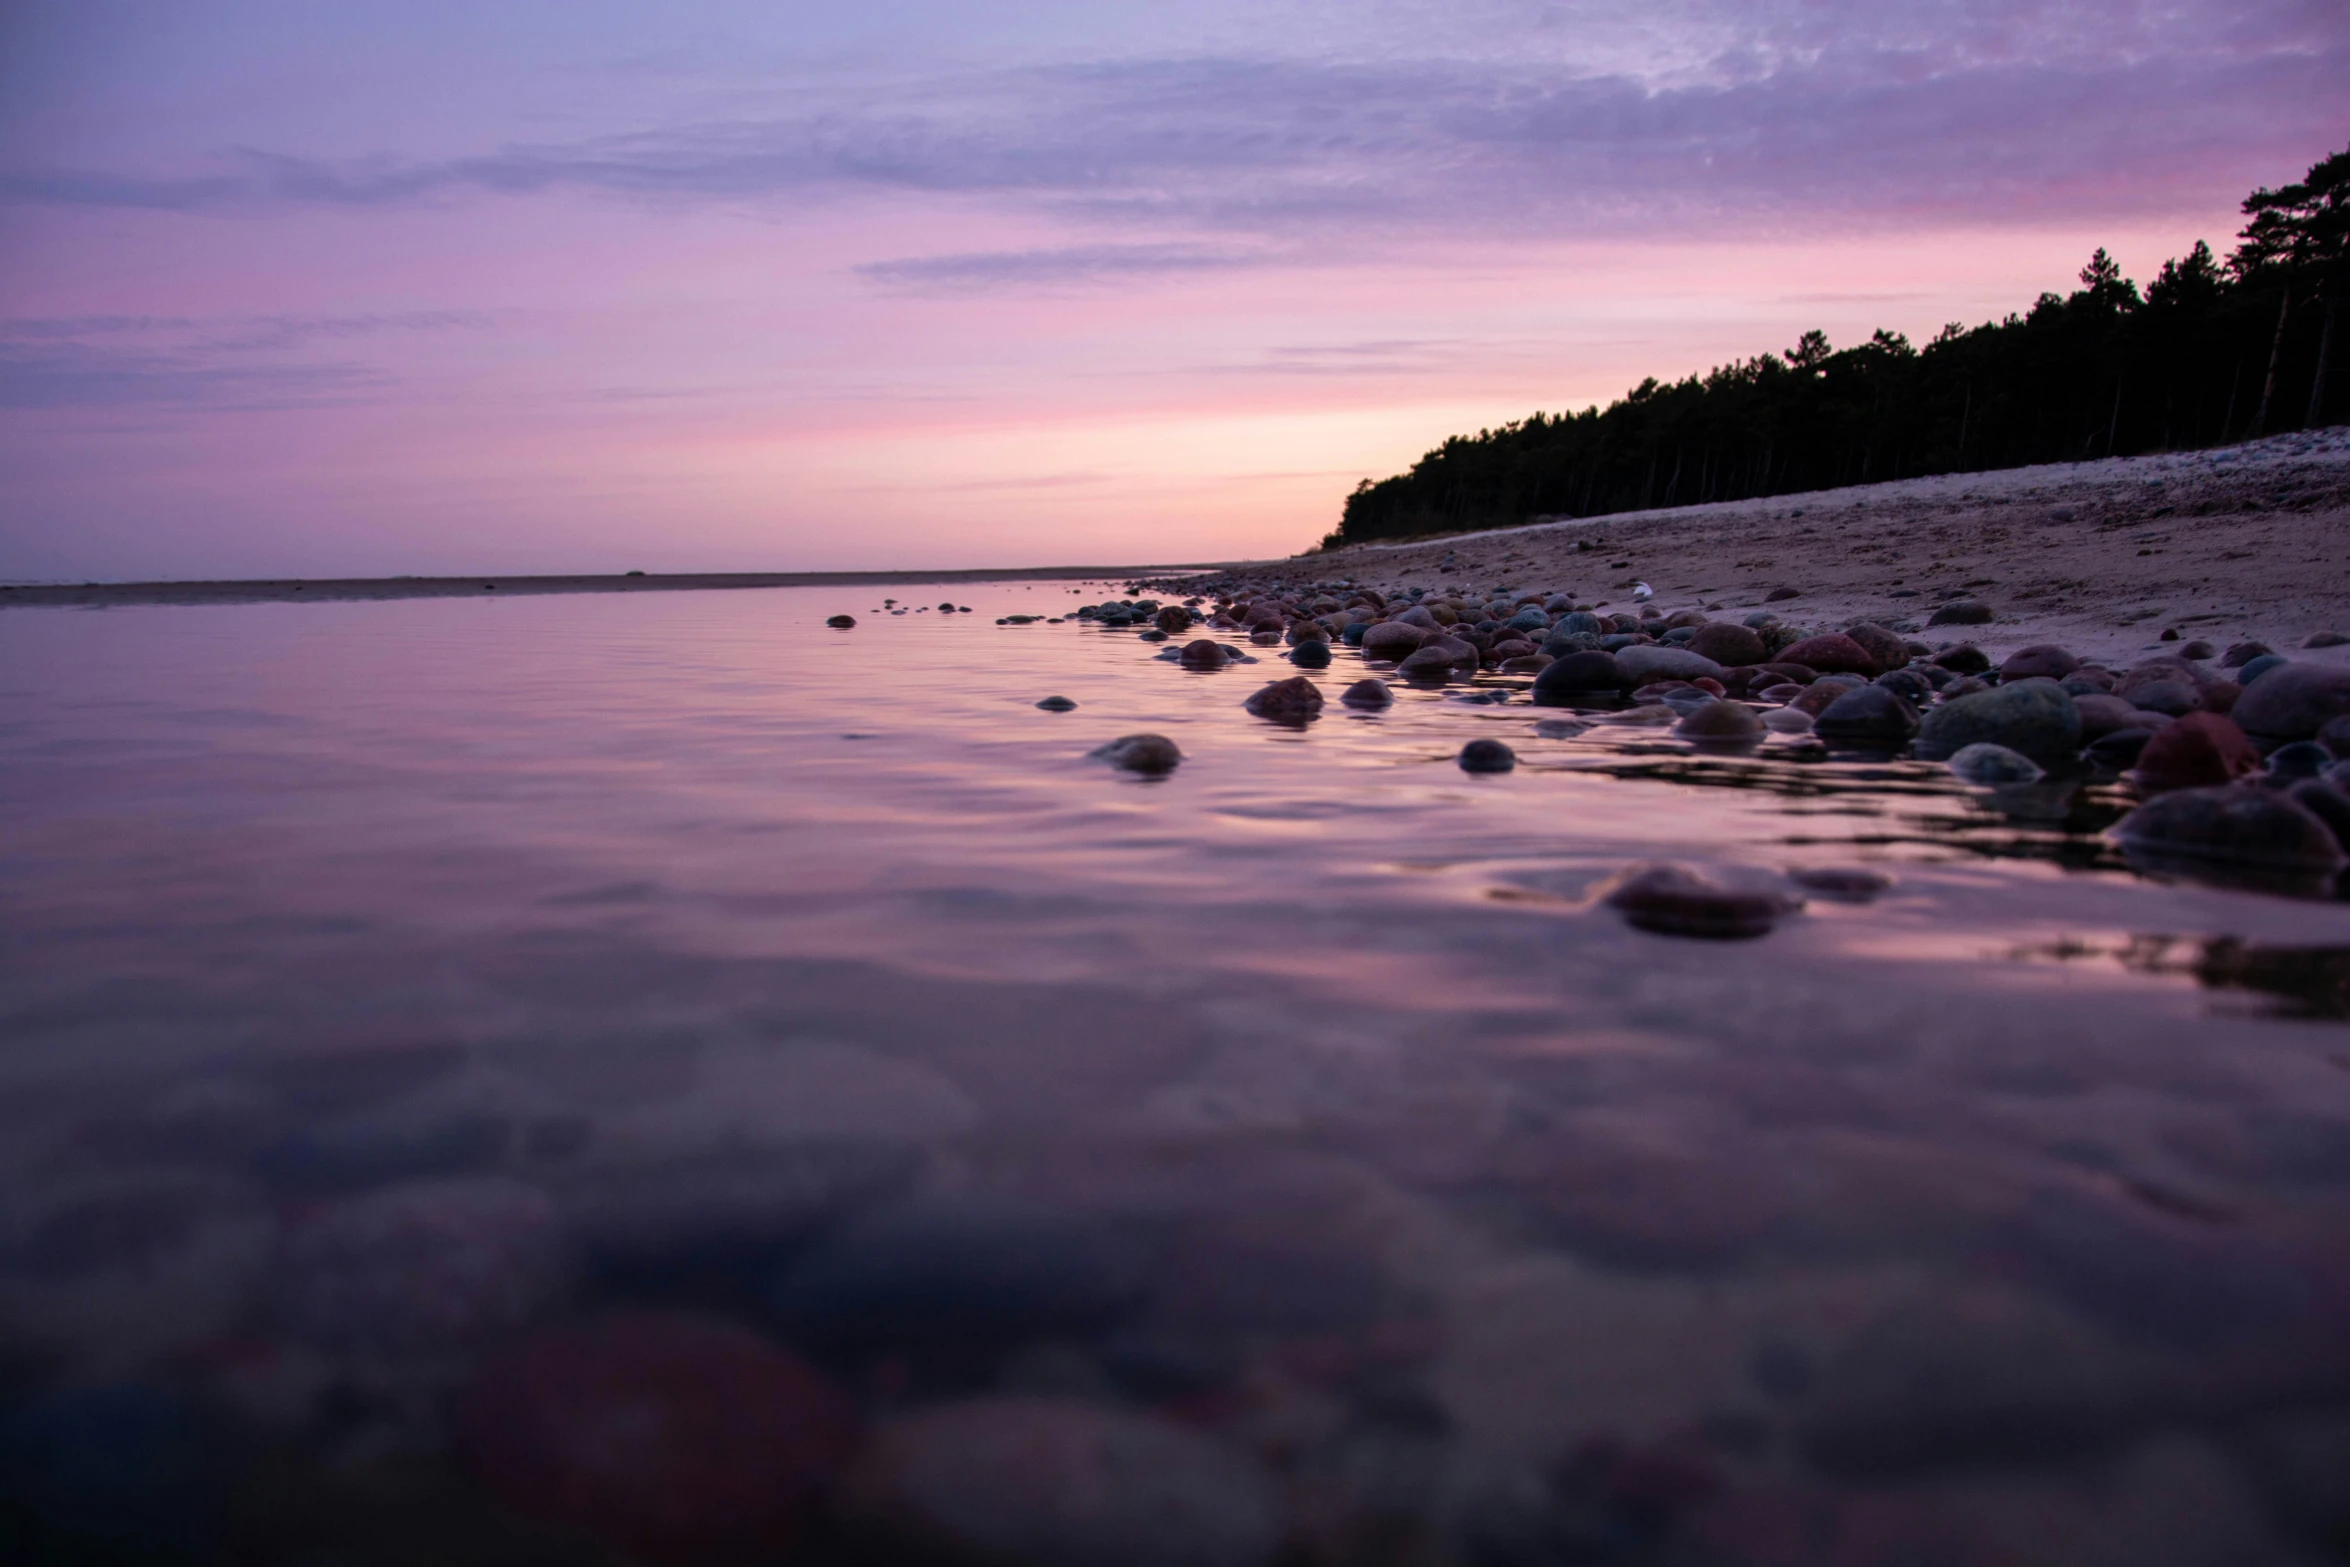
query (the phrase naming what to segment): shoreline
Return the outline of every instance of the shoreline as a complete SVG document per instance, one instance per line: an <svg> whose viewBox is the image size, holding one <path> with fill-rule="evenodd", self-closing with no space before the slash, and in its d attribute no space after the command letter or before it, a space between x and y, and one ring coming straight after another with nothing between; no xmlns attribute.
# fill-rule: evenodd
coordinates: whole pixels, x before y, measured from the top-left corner
<svg viewBox="0 0 2350 1567"><path fill-rule="evenodd" d="M95 583L0 583L0 608L228 605L279 602L340 602L551 594L760 589L792 587L904 586L1012 581L1130 581L1139 576L1229 569L1228 565L1208 564L1129 566L1068 566L942 570L743 573L634 573L306 579L301 578Z"/></svg>

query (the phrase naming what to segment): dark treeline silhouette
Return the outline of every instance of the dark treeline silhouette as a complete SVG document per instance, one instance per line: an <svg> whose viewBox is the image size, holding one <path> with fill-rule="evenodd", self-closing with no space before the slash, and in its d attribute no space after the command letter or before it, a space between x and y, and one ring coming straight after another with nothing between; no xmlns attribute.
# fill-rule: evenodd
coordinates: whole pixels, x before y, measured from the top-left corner
<svg viewBox="0 0 2350 1567"><path fill-rule="evenodd" d="M1952 323L1921 349L1891 331L1839 352L1816 330L1783 355L1763 355L1669 385L1650 379L1604 410L1544 414L1445 442L1401 475L1357 486L1326 546L1808 490L1916 476L2213 445L2329 422L2344 411L2343 377L2326 380L2340 301L2350 285L2350 148L2318 162L2302 182L2246 198L2247 225L2224 265L2201 240L2185 257L2166 262L2142 294L2100 247L2069 295L2045 293L2028 311L1970 329Z"/></svg>

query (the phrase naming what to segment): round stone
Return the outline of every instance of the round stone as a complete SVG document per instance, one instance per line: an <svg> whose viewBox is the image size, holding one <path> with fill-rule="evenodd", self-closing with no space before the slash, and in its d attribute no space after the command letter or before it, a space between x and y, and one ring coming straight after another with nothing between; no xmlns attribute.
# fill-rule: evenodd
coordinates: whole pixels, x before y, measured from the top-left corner
<svg viewBox="0 0 2350 1567"><path fill-rule="evenodd" d="M2190 681L2163 681L2140 682L2127 688L2125 697L2139 709L2177 717L2202 710L2205 704L2201 690Z"/></svg>
<svg viewBox="0 0 2350 1567"><path fill-rule="evenodd" d="M1385 683L1375 678L1364 678L1349 686L1339 698L1347 706L1367 708L1385 707L1393 703L1393 694Z"/></svg>
<svg viewBox="0 0 2350 1567"><path fill-rule="evenodd" d="M1978 675L1987 672L1991 666L1988 656L1978 647L1971 644L1963 644L1934 654L1929 661L1934 665L1960 675Z"/></svg>
<svg viewBox="0 0 2350 1567"><path fill-rule="evenodd" d="M1504 773L1513 770L1516 763L1515 752L1506 744L1496 739L1482 738L1467 742L1457 757L1458 764L1463 771L1473 773Z"/></svg>
<svg viewBox="0 0 2350 1567"><path fill-rule="evenodd" d="M853 628L856 624L854 617L846 613L833 615L827 618L826 625L831 628L840 629L846 629Z"/></svg>
<svg viewBox="0 0 2350 1567"><path fill-rule="evenodd" d="M2137 710L2127 698L2100 693L2075 695L2076 710L2080 715L2083 739L2092 742L2105 735L2135 725Z"/></svg>
<svg viewBox="0 0 2350 1567"><path fill-rule="evenodd" d="M1570 653L1556 659L1536 676L1531 689L1534 702L1555 704L1599 694L1612 694L1623 689L1624 681L1615 657L1605 652L1589 651Z"/></svg>
<svg viewBox="0 0 2350 1567"><path fill-rule="evenodd" d="M1729 622L1714 622L1698 627L1688 646L1689 651L1726 667L1760 664L1769 655L1763 639L1755 630Z"/></svg>
<svg viewBox="0 0 2350 1567"><path fill-rule="evenodd" d="M1427 631L1416 625L1395 621L1373 624L1364 633L1361 644L1365 656L1374 659L1400 661L1418 649L1427 636Z"/></svg>
<svg viewBox="0 0 2350 1567"><path fill-rule="evenodd" d="M1762 718L1748 705L1723 698L1708 698L1690 707L1676 725L1675 734L1701 744L1722 745L1743 745L1759 741L1766 732Z"/></svg>
<svg viewBox="0 0 2350 1567"><path fill-rule="evenodd" d="M1814 718L1808 713L1794 707L1780 707L1765 714L1762 720L1764 727L1774 733L1789 735L1807 734L1814 728Z"/></svg>
<svg viewBox="0 0 2350 1567"><path fill-rule="evenodd" d="M2061 681L2080 667L2080 660L2062 647L2052 644L2036 644L2018 650L2000 664L2000 677L2003 683L2037 677L2045 677Z"/></svg>
<svg viewBox="0 0 2350 1567"><path fill-rule="evenodd" d="M1861 745L1899 746L1917 732L1918 715L1893 689L1872 684L1844 692L1816 715L1815 730L1823 740Z"/></svg>
<svg viewBox="0 0 2350 1567"><path fill-rule="evenodd" d="M540 1332L484 1365L458 1400L453 1426L459 1456L499 1499L518 1512L662 1562L765 1559L789 1552L851 1446L853 1420L844 1399L808 1366L739 1326L691 1315L641 1312Z"/></svg>
<svg viewBox="0 0 2350 1567"><path fill-rule="evenodd" d="M1789 879L1808 891L1837 902L1866 903L1880 896L1892 886L1892 878L1883 873L1860 867L1808 867L1789 871Z"/></svg>
<svg viewBox="0 0 2350 1567"><path fill-rule="evenodd" d="M1195 618L1191 610L1179 605L1168 605L1159 609L1154 616L1154 623L1157 629L1170 635L1182 632L1190 627Z"/></svg>
<svg viewBox="0 0 2350 1567"><path fill-rule="evenodd" d="M1949 600L1937 608L1929 618L1928 625L1969 625L1988 624L1996 618L1991 606L1979 600L1967 598Z"/></svg>
<svg viewBox="0 0 2350 1567"><path fill-rule="evenodd" d="M1173 741L1162 735L1143 733L1121 737L1096 748L1088 756L1125 770L1148 775L1171 773L1184 757Z"/></svg>
<svg viewBox="0 0 2350 1567"><path fill-rule="evenodd" d="M1244 706L1252 715L1278 723L1303 724L1318 716L1324 704L1322 693L1312 680L1302 675L1268 684L1246 699Z"/></svg>
<svg viewBox="0 0 2350 1567"><path fill-rule="evenodd" d="M1197 639L1188 643L1180 650L1179 661L1184 668L1199 670L1220 670L1229 663L1230 657L1220 644L1210 639Z"/></svg>
<svg viewBox="0 0 2350 1567"><path fill-rule="evenodd" d="M1778 651L1775 661L1801 664L1821 673L1851 673L1870 678L1881 672L1878 662L1871 653L1852 637L1831 633L1802 639ZM1907 662L1905 654L1898 662Z"/></svg>
<svg viewBox="0 0 2350 1567"><path fill-rule="evenodd" d="M2047 767L2071 763L2081 745L2081 718L2073 698L2052 680L2030 680L1986 689L1944 701L1924 715L1918 735L1917 754L1922 759L1941 760L1976 742L1991 742L2019 752Z"/></svg>
<svg viewBox="0 0 2350 1567"><path fill-rule="evenodd" d="M2259 769L2259 753L2247 735L2227 716L2198 712L2168 724L2153 734L2137 755L2135 781L2142 790L2149 792L2211 787L2226 784Z"/></svg>
<svg viewBox="0 0 2350 1567"><path fill-rule="evenodd" d="M932 1557L1056 1567L1259 1567L1280 1545L1279 1508L1270 1482L1250 1461L1167 1420L1062 1397L994 1396L944 1404L901 1417L880 1429L852 1487L852 1513L889 1544Z"/></svg>
<svg viewBox="0 0 2350 1567"><path fill-rule="evenodd" d="M2091 742L2087 749L2087 756L2098 765L2116 772L2132 766L2157 731L2151 728L2129 727L2107 732Z"/></svg>
<svg viewBox="0 0 2350 1567"><path fill-rule="evenodd" d="M1953 774L1968 783L1985 787L2005 787L2035 783L2046 776L2044 769L2024 755L2001 745L1979 742L1962 748L1950 758L1948 764Z"/></svg>
<svg viewBox="0 0 2350 1567"><path fill-rule="evenodd" d="M2130 856L2156 866L2176 862L2200 862L2228 867L2330 876L2345 864L2343 851L2326 823L2278 792L2256 788L2224 786L2184 789L2165 794L2138 807L2112 830Z"/></svg>
<svg viewBox="0 0 2350 1567"><path fill-rule="evenodd" d="M1660 934L1711 939L1749 939L1767 934L1781 915L1790 910L1790 900L1765 892L1725 886L1682 865L1665 864L1640 867L1628 873L1605 898L1634 927Z"/></svg>
<svg viewBox="0 0 2350 1567"><path fill-rule="evenodd" d="M2258 741L2275 743L2315 737L2329 720L2350 714L2350 670L2309 663L2294 663L2267 671L2255 683L2245 687L2231 712L2236 722Z"/></svg>
<svg viewBox="0 0 2350 1567"><path fill-rule="evenodd" d="M1299 668L1308 669L1328 668L1332 661L1332 654L1329 642L1320 640L1309 640L1298 644L1289 655L1289 661Z"/></svg>
<svg viewBox="0 0 2350 1567"><path fill-rule="evenodd" d="M1422 647L1406 656L1398 666L1398 674L1409 680L1441 683L1451 678L1455 667L1455 656L1449 648L1440 646Z"/></svg>
<svg viewBox="0 0 2350 1567"><path fill-rule="evenodd" d="M1053 695L1040 700L1035 705L1038 709L1053 712L1063 712L1073 710L1078 706L1073 700L1061 695Z"/></svg>
<svg viewBox="0 0 2350 1567"><path fill-rule="evenodd" d="M1662 680L1694 681L1705 678L1719 681L1724 671L1716 661L1685 649L1668 646L1649 645L1624 648L1613 655L1619 677L1625 685L1634 688Z"/></svg>
<svg viewBox="0 0 2350 1567"><path fill-rule="evenodd" d="M1911 657L1907 643L1901 636L1882 626L1871 622L1863 622L1847 628L1845 636L1863 648L1875 662L1878 673L1899 669L1909 663Z"/></svg>
<svg viewBox="0 0 2350 1567"><path fill-rule="evenodd" d="M2315 741L2295 741L2278 748L2267 756L2266 769L2269 778L2282 782L2321 777L2333 764L2334 758L2326 748Z"/></svg>

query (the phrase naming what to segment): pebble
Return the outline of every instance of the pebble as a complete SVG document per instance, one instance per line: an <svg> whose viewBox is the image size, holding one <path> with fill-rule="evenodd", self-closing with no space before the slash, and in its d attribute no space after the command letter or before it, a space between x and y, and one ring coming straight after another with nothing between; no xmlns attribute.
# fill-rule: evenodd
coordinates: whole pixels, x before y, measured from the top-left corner
<svg viewBox="0 0 2350 1567"><path fill-rule="evenodd" d="M1793 735L1810 733L1814 726L1812 715L1793 707L1781 707L1765 714L1762 719L1765 728L1775 733Z"/></svg>
<svg viewBox="0 0 2350 1567"><path fill-rule="evenodd" d="M1975 599L1961 598L1948 601L1936 609L1928 619L1929 626L1949 624L1958 625L1990 624L1995 618L1994 610L1987 604Z"/></svg>
<svg viewBox="0 0 2350 1567"><path fill-rule="evenodd" d="M1714 622L1700 626L1688 645L1689 651L1726 667L1759 664L1769 656L1763 638L1753 629L1727 622Z"/></svg>
<svg viewBox="0 0 2350 1567"><path fill-rule="evenodd" d="M1224 668L1232 660L1223 645L1209 639L1197 639L1186 644L1180 651L1179 661L1186 669L1217 670Z"/></svg>
<svg viewBox="0 0 2350 1567"><path fill-rule="evenodd" d="M1767 935L1781 915L1791 910L1791 900L1768 893L1723 885L1687 867L1673 864L1656 864L1631 869L1604 900L1620 911L1631 925L1653 933L1711 939L1747 939Z"/></svg>
<svg viewBox="0 0 2350 1567"><path fill-rule="evenodd" d="M1382 681L1376 678L1367 677L1353 683L1341 694L1340 701L1347 706L1372 708L1390 706L1394 699L1390 688Z"/></svg>
<svg viewBox="0 0 2350 1567"><path fill-rule="evenodd" d="M1902 637L1885 627L1871 622L1861 622L1847 628L1844 635L1864 649L1875 662L1877 673L1891 672L1905 666L1910 660L1909 646Z"/></svg>
<svg viewBox="0 0 2350 1567"><path fill-rule="evenodd" d="M1325 702L1321 691L1309 678L1301 675L1268 684L1246 699L1243 707L1253 715L1277 723L1301 725L1318 717Z"/></svg>
<svg viewBox="0 0 2350 1567"><path fill-rule="evenodd" d="M2180 649L2180 657L2197 661L2210 659L2217 654L2218 650L2209 640L2197 639L2189 642Z"/></svg>
<svg viewBox="0 0 2350 1567"><path fill-rule="evenodd" d="M1823 740L1877 746L1899 746L1918 731L1918 714L1892 689L1871 684L1843 692L1815 716L1815 730Z"/></svg>
<svg viewBox="0 0 2350 1567"><path fill-rule="evenodd" d="M1308 640L1297 645L1289 656L1289 661L1299 668L1314 669L1328 668L1332 661L1332 653L1328 641Z"/></svg>
<svg viewBox="0 0 2350 1567"><path fill-rule="evenodd" d="M2301 806L2272 791L2236 786L2186 788L2161 795L2137 808L2113 829L2113 835L2133 859L2161 867L2184 861L2280 872L2330 876L2345 864L2343 851L2327 825Z"/></svg>
<svg viewBox="0 0 2350 1567"><path fill-rule="evenodd" d="M1949 759L1950 770L1965 782L1986 787L2001 787L2035 783L2046 776L2045 770L2028 757L2001 745L1979 742L1962 748Z"/></svg>
<svg viewBox="0 0 2350 1567"><path fill-rule="evenodd" d="M1405 657L1397 666L1399 675L1409 680L1439 683L1450 679L1455 667L1455 656L1448 648L1440 646L1424 646Z"/></svg>
<svg viewBox="0 0 2350 1567"><path fill-rule="evenodd" d="M2238 679L2241 685L2248 685L2270 671L2288 666L2289 661L2280 655L2266 653L2247 661L2238 672Z"/></svg>
<svg viewBox="0 0 2350 1567"><path fill-rule="evenodd" d="M1986 653L1972 644L1962 644L1931 655L1930 663L1959 675L1978 675L1987 672L1992 666Z"/></svg>
<svg viewBox="0 0 2350 1567"><path fill-rule="evenodd" d="M1473 773L1505 773L1514 769L1516 762L1515 752L1506 744L1496 739L1480 738L1468 742L1459 753L1457 760L1462 771Z"/></svg>
<svg viewBox="0 0 2350 1567"><path fill-rule="evenodd" d="M841 1395L797 1358L738 1326L690 1314L628 1313L540 1332L484 1365L457 1401L454 1444L467 1465L503 1503L524 1514L663 1562L731 1562L780 1556L795 1547L810 1513L825 1500L852 1445L852 1414Z"/></svg>
<svg viewBox="0 0 2350 1567"><path fill-rule="evenodd" d="M831 628L842 629L853 628L856 624L854 617L846 613L833 615L827 618L826 625Z"/></svg>
<svg viewBox="0 0 2350 1567"><path fill-rule="evenodd" d="M1766 595L1765 601L1771 603L1788 601L1801 596L1801 590L1790 586L1783 586L1773 589Z"/></svg>
<svg viewBox="0 0 2350 1567"><path fill-rule="evenodd" d="M2306 649L2319 649L2339 646L2350 642L2350 637L2335 631L2325 630L2310 634L2300 645Z"/></svg>
<svg viewBox="0 0 2350 1567"><path fill-rule="evenodd" d="M2035 644L2018 650L2007 657L1999 667L2001 682L2014 682L2036 677L2044 677L2060 681L2081 667L2081 661L2064 648L2053 644Z"/></svg>
<svg viewBox="0 0 2350 1567"><path fill-rule="evenodd" d="M1142 733L1121 737L1105 744L1088 753L1090 758L1105 761L1118 768L1146 775L1164 774L1172 771L1183 759L1183 754L1172 740L1158 734Z"/></svg>
<svg viewBox="0 0 2350 1567"><path fill-rule="evenodd" d="M1694 681L1702 678L1719 680L1723 673L1722 666L1713 660L1685 649L1651 645L1625 648L1612 656L1623 685L1635 687L1660 680Z"/></svg>
<svg viewBox="0 0 2350 1567"><path fill-rule="evenodd" d="M2191 682L2163 680L2137 684L2127 688L2126 699L2142 710L2177 717L2202 710L2204 701L2201 691Z"/></svg>
<svg viewBox="0 0 2350 1567"><path fill-rule="evenodd" d="M1250 1461L1174 1423L1064 1396L991 1396L918 1409L881 1427L852 1485L852 1514L894 1546L959 1560L1024 1563L1037 1567L1251 1567L1269 1561L1281 1542L1280 1513L1271 1481Z"/></svg>
<svg viewBox="0 0 2350 1567"><path fill-rule="evenodd" d="M2083 740L2093 742L2101 736L2138 725L2138 710L2127 698L2094 692L2075 695L2075 706L2081 720Z"/></svg>
<svg viewBox="0 0 2350 1567"><path fill-rule="evenodd" d="M1969 744L1988 741L2018 751L2045 766L2060 766L2072 761L2081 746L2081 718L2073 698L2052 681L2034 680L2001 686L1945 700L1923 716L1917 743L1917 756L1927 760L1946 759Z"/></svg>
<svg viewBox="0 0 2350 1567"><path fill-rule="evenodd" d="M1708 697L1688 709L1674 730L1681 737L1703 744L1722 745L1750 744L1761 739L1766 732L1762 719L1747 704L1716 697Z"/></svg>
<svg viewBox="0 0 2350 1567"><path fill-rule="evenodd" d="M2266 758L2266 772L2271 780L2288 783L2322 776L2334 762L2333 754L2316 741L2296 741L2277 748Z"/></svg>
<svg viewBox="0 0 2350 1567"><path fill-rule="evenodd" d="M1389 621L1373 625L1363 634L1361 645L1365 656L1374 659L1401 661L1419 648L1429 633L1419 625L1400 621Z"/></svg>
<svg viewBox="0 0 2350 1567"><path fill-rule="evenodd" d="M1596 694L1612 694L1622 689L1625 682L1615 656L1603 651L1571 652L1558 658L1535 677L1530 693L1535 703L1555 705L1578 698L1588 698Z"/></svg>
<svg viewBox="0 0 2350 1567"><path fill-rule="evenodd" d="M2350 714L2350 671L2306 662L2268 671L2256 683L2244 689L2231 711L2236 722L2257 741L2273 744L2315 737L2329 720Z"/></svg>
<svg viewBox="0 0 2350 1567"><path fill-rule="evenodd" d="M1040 700L1035 705L1038 709L1055 712L1063 712L1073 710L1078 706L1073 700L1061 695L1053 695Z"/></svg>
<svg viewBox="0 0 2350 1567"><path fill-rule="evenodd" d="M1881 672L1876 660L1865 647L1850 637L1836 632L1803 639L1778 651L1777 661L1801 664L1821 673L1851 673L1870 678Z"/></svg>

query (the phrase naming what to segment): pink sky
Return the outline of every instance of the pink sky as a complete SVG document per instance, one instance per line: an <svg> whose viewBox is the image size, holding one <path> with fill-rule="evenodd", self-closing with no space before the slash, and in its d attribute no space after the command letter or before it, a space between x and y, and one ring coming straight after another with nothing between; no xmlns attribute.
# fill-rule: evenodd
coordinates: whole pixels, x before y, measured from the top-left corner
<svg viewBox="0 0 2350 1567"><path fill-rule="evenodd" d="M2026 306L2104 244L2141 280L2200 236L2224 251L2245 189L2291 178L2350 134L2350 29L2334 5L1912 8L1891 23L1859 5L1551 6L1492 4L1155 11L1012 6L984 28L959 11L685 6L652 21L619 7L355 8L326 22L274 4L231 4L196 32L167 7L59 6L22 28L0 99L0 575L17 579L466 571L879 568L1197 559L1294 553L1326 532L1356 479L1397 471L1445 436L1782 347L1813 326L1846 344L1883 325L1922 338Z"/></svg>

